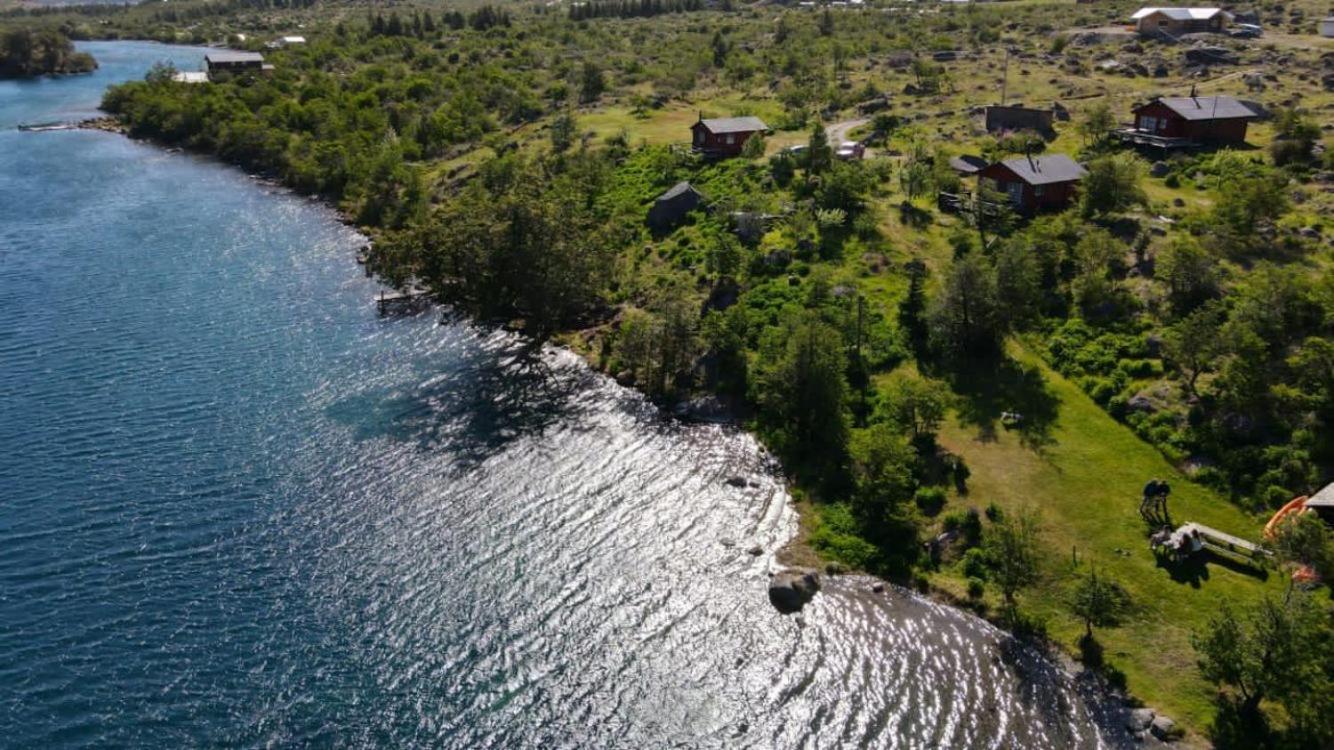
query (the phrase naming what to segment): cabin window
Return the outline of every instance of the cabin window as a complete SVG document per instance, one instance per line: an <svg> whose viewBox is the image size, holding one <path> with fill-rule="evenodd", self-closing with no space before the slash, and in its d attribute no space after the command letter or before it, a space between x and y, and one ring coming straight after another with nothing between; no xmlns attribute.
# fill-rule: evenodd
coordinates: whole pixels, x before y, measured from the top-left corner
<svg viewBox="0 0 1334 750"><path fill-rule="evenodd" d="M1159 129L1159 118L1141 115L1140 120L1140 129L1149 132L1157 132Z"/></svg>
<svg viewBox="0 0 1334 750"><path fill-rule="evenodd" d="M1043 197L1044 193L1044 186L1034 186L1034 196L1039 199Z"/></svg>
<svg viewBox="0 0 1334 750"><path fill-rule="evenodd" d="M731 134L726 134L724 141L727 145L732 145L734 142L734 136Z"/></svg>
<svg viewBox="0 0 1334 750"><path fill-rule="evenodd" d="M1007 194L1011 203L1017 206L1022 205L1023 195L1023 183L1019 182L1009 182L1005 184Z"/></svg>

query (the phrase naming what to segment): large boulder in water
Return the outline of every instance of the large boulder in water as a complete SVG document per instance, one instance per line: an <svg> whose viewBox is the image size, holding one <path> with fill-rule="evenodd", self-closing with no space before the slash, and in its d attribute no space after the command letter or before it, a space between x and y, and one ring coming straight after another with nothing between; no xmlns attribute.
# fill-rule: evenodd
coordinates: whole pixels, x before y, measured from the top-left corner
<svg viewBox="0 0 1334 750"><path fill-rule="evenodd" d="M809 570L792 570L782 572L773 576L770 582L768 592L769 598L774 607L784 614L800 611L813 597L819 590L818 574Z"/></svg>

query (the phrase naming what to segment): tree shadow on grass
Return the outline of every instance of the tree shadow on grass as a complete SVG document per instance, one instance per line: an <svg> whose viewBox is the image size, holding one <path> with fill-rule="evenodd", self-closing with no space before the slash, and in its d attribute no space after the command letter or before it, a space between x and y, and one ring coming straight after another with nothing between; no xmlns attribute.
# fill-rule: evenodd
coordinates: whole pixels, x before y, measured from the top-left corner
<svg viewBox="0 0 1334 750"><path fill-rule="evenodd" d="M1048 386L1039 367L1019 363L1007 357L994 360L982 360L955 368L947 377L953 389L960 397L957 409L960 422L977 430L980 440L995 441L998 427L1017 432L1024 447L1040 452L1055 442L1051 434L1058 420L1060 400ZM1008 412L1018 414L1019 419L1002 424L1002 415Z"/></svg>
<svg viewBox="0 0 1334 750"><path fill-rule="evenodd" d="M1218 750L1258 750L1275 747L1279 744L1274 732L1260 712L1246 712L1232 700L1221 694L1216 698L1216 714L1209 732L1209 738Z"/></svg>

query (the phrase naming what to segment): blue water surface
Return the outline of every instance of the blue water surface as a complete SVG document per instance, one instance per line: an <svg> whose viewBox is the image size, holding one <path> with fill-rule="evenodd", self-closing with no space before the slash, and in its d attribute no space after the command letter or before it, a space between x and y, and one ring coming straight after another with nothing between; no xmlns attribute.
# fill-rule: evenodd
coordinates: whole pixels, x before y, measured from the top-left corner
<svg viewBox="0 0 1334 750"><path fill-rule="evenodd" d="M1094 725L1109 714L1070 679L980 621L900 591L872 596L865 578L834 579L799 618L777 615L764 596L775 553L795 531L795 515L773 464L752 440L733 428L674 424L640 399L558 352L523 360L513 339L427 315L379 319L372 302L377 287L352 261L363 240L322 206L265 185L223 165L97 131L17 132L15 124L91 116L107 84L139 77L157 60L196 69L204 49L120 41L83 45L102 63L95 75L0 84L0 746L21 748L250 746L519 747L1095 747L1111 743Z"/></svg>

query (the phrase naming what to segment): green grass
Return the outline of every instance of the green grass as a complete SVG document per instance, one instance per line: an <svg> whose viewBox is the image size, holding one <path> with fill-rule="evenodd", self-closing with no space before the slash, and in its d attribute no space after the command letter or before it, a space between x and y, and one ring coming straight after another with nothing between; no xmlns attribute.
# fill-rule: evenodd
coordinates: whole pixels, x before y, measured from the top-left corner
<svg viewBox="0 0 1334 750"><path fill-rule="evenodd" d="M1026 444L1025 436L989 422L986 407L965 422L956 415L941 432L941 443L964 457L972 472L967 496L952 496L945 510L970 506L983 510L991 502L1005 510L1034 507L1041 516L1048 555L1043 582L1020 596L1022 609L1046 621L1050 637L1074 654L1083 627L1065 608L1066 591L1076 576L1091 564L1120 582L1133 597L1135 609L1121 627L1096 631L1108 664L1124 673L1131 693L1198 732L1212 720L1214 690L1199 677L1189 637L1224 602L1244 604L1256 601L1264 592L1282 591L1282 573L1271 572L1267 578L1212 562L1191 576L1174 575L1157 564L1146 543L1146 528L1137 511L1141 487L1152 476L1170 480L1173 490L1168 508L1175 523L1194 521L1257 541L1262 523L1177 472L1159 453L1105 413L1074 384L1060 376L1019 345L1010 348L1014 360L1040 374L1046 394L1016 393L1002 382L980 399L1001 408L1009 397L1017 403L1047 402L1052 418L1041 445ZM963 590L962 575L944 569L932 582L960 594ZM1072 549L1078 554L1079 568L1072 567Z"/></svg>

